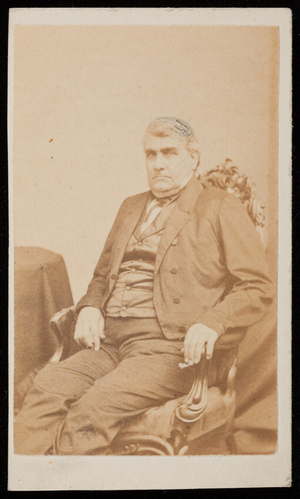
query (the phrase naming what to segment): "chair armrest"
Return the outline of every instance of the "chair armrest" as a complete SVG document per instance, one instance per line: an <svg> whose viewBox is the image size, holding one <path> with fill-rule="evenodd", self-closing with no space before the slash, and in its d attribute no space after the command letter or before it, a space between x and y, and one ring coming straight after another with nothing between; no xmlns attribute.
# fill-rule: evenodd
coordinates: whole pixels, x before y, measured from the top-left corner
<svg viewBox="0 0 300 499"><path fill-rule="evenodd" d="M49 362L52 363L58 362L61 358L65 349L69 350L70 344L70 339L74 336L74 332L76 323L75 310L75 306L63 309L59 312L58 312L51 318L50 323L51 328L55 335L57 342L57 346L55 351Z"/></svg>
<svg viewBox="0 0 300 499"><path fill-rule="evenodd" d="M234 392L235 388L235 377L237 369L237 356L234 360L234 361L230 368L228 375L227 381L227 385L226 396L229 398L231 398Z"/></svg>
<svg viewBox="0 0 300 499"><path fill-rule="evenodd" d="M196 366L195 377L190 391L182 404L177 407L175 413L178 419L183 422L188 423L196 421L200 418L205 409L207 403L208 381L208 375L209 361L206 357L206 344L205 346L205 351L202 353L200 361Z"/></svg>
<svg viewBox="0 0 300 499"><path fill-rule="evenodd" d="M207 405L208 389L208 374L210 362L206 357L206 345L205 349L201 356L200 362L196 366L195 377L190 391L182 403L176 408L175 415L181 422L188 423L194 422L200 419ZM226 396L230 398L234 391L234 383L236 370L237 358L235 357L230 367L227 378L227 383Z"/></svg>

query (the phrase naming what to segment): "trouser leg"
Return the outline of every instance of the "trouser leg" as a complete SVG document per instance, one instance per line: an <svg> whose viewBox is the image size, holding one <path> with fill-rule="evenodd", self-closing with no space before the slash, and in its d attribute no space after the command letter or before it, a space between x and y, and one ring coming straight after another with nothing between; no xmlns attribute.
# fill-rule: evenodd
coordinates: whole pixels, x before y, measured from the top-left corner
<svg viewBox="0 0 300 499"><path fill-rule="evenodd" d="M83 395L94 384L95 380L105 375L117 366L117 362L107 352L102 349L98 352L83 350L64 361L48 365L37 374L33 386L26 397L22 407L16 418L14 429L14 448L16 454L46 454L51 448L59 426L66 416L71 405Z"/></svg>
<svg viewBox="0 0 300 499"><path fill-rule="evenodd" d="M121 428L122 423L152 407L162 404L168 400L179 397L188 392L192 383L193 374L189 369L183 370L178 367L178 362L182 361L182 354L179 348L167 340L158 342L152 342L142 341L135 344L130 352L125 353L129 355L122 360L115 369L102 378L97 380L91 388L77 401L72 405L66 417L61 425L55 441L54 454L103 454Z"/></svg>

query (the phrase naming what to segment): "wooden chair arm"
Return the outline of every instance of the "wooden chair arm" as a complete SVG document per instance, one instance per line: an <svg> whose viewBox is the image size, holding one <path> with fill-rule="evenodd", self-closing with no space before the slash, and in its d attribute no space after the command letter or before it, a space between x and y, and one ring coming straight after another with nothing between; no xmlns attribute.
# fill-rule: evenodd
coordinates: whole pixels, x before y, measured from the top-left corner
<svg viewBox="0 0 300 499"><path fill-rule="evenodd" d="M232 398L235 388L235 376L237 369L237 357L236 357L229 371L227 380L227 384L226 397L231 398Z"/></svg>
<svg viewBox="0 0 300 499"><path fill-rule="evenodd" d="M206 357L206 345L205 350L202 354L200 361L196 366L195 377L190 391L182 403L176 408L175 415L181 422L188 423L194 422L200 419L207 405L208 389L208 376L210 361ZM237 358L235 358L229 370L227 379L226 392L226 396L230 398L234 391L234 383L236 370Z"/></svg>
<svg viewBox="0 0 300 499"><path fill-rule="evenodd" d="M206 344L205 346L205 351L202 353L200 361L196 366L195 373L195 377L190 391L182 404L176 408L176 417L181 421L185 423L195 422L200 418L205 409L207 403L208 381L208 375L209 361L206 357Z"/></svg>
<svg viewBox="0 0 300 499"><path fill-rule="evenodd" d="M57 346L55 351L53 355L49 361L51 363L59 362L63 354L65 348L68 348L71 335L70 331L74 331L76 322L75 311L75 306L63 309L59 312L58 312L51 318L50 325L55 335L57 342Z"/></svg>

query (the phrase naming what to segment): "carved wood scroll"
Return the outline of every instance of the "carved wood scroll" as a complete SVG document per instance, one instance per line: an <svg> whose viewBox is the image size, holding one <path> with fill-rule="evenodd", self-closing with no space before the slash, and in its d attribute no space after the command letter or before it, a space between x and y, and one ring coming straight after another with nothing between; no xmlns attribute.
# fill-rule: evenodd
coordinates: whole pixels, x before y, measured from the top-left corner
<svg viewBox="0 0 300 499"><path fill-rule="evenodd" d="M226 159L225 162L215 168L210 170L203 175L203 178L215 187L225 190L239 198L242 203L246 208L248 213L261 237L263 239L263 229L265 225L265 206L261 199L257 195L256 184L251 179L251 178L242 173L239 167L235 165L231 159Z"/></svg>

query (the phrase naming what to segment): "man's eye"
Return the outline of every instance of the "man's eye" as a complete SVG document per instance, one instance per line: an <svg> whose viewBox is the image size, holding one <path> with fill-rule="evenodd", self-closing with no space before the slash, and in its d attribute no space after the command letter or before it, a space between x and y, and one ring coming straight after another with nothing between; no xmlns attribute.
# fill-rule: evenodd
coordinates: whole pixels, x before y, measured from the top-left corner
<svg viewBox="0 0 300 499"><path fill-rule="evenodd" d="M147 153L147 158L150 159L154 158L155 154L154 156L154 153Z"/></svg>
<svg viewBox="0 0 300 499"><path fill-rule="evenodd" d="M168 156L172 156L177 154L176 151L172 150L168 151L166 151L165 155Z"/></svg>

